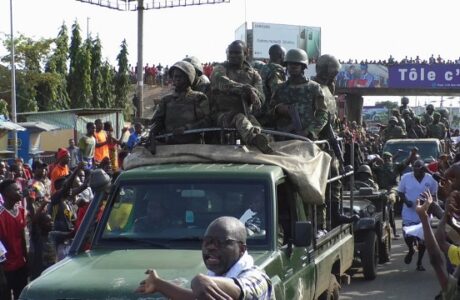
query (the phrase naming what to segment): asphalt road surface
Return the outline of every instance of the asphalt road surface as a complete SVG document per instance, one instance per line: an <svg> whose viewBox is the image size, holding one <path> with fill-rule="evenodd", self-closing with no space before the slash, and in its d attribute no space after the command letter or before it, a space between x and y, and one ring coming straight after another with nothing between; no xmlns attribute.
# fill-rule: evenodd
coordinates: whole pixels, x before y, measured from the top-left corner
<svg viewBox="0 0 460 300"><path fill-rule="evenodd" d="M359 299L381 300L386 299L423 300L428 299L433 300L436 295L440 292L440 287L433 269L431 268L427 251L425 253L423 261L423 265L427 271L416 271L416 267L417 253L415 253L411 265L406 265L403 260L407 252L407 248L401 236L398 240L392 240L392 246L391 261L383 265L378 265L378 274L376 279L372 281L365 281L361 273L355 274L351 279L351 284L342 286L340 293L340 299ZM397 223L398 232L401 233L401 221Z"/></svg>

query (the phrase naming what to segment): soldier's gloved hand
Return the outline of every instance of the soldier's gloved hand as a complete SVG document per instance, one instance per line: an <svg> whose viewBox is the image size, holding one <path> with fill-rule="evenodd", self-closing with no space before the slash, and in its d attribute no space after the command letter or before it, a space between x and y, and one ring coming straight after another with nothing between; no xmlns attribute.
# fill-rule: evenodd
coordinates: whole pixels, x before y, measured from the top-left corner
<svg viewBox="0 0 460 300"><path fill-rule="evenodd" d="M289 106L285 104L278 104L280 105L276 106L275 113L281 116L289 117Z"/></svg>
<svg viewBox="0 0 460 300"><path fill-rule="evenodd" d="M184 134L185 128L183 127L177 127L179 128L175 128L172 133L174 134L172 135L182 135Z"/></svg>

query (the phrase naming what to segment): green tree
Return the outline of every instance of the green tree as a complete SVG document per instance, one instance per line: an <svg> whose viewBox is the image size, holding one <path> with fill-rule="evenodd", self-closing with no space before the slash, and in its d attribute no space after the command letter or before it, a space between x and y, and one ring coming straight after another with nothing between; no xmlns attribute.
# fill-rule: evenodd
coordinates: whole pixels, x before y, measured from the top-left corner
<svg viewBox="0 0 460 300"><path fill-rule="evenodd" d="M94 108L103 107L102 90L103 76L101 72L102 58L102 48L100 39L97 37L93 42L92 40L91 49L91 69L92 99L91 103Z"/></svg>
<svg viewBox="0 0 460 300"><path fill-rule="evenodd" d="M101 98L102 100L101 107L108 108L113 108L114 106L114 76L115 72L109 62L105 61L102 66L101 69L102 78L101 89Z"/></svg>
<svg viewBox="0 0 460 300"><path fill-rule="evenodd" d="M129 105L125 105L129 102L128 99L128 94L130 90L129 76L128 63L128 53L126 40L123 40L119 54L117 56L118 65L118 69L115 78L115 107L123 109L125 118L129 120L132 113L132 107Z"/></svg>
<svg viewBox="0 0 460 300"><path fill-rule="evenodd" d="M82 41L79 24L75 21L72 27L72 33L69 51L70 64L67 85L68 83L68 91L70 99L71 108L86 108L91 107L91 100L92 96L91 89L91 42L88 38L82 45Z"/></svg>
<svg viewBox="0 0 460 300"><path fill-rule="evenodd" d="M9 118L9 114L10 115L7 101L1 98L0 99L0 115L4 115L5 117Z"/></svg>
<svg viewBox="0 0 460 300"><path fill-rule="evenodd" d="M69 46L68 45L69 39L67 31L67 26L63 23L55 40L55 49L46 66L45 71L54 75L47 77L53 81L49 82L42 82L43 86L39 87L44 90L49 90L51 98L45 102L39 102L39 106L40 110L57 110L68 109L70 106L70 99L67 90L67 58L69 50Z"/></svg>

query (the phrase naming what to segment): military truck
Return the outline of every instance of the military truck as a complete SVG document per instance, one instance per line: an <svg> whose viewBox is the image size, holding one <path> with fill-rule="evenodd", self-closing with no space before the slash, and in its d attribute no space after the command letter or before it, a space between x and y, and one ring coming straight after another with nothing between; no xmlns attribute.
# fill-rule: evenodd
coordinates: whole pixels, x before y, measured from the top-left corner
<svg viewBox="0 0 460 300"><path fill-rule="evenodd" d="M389 152L395 157L394 162L401 162L407 158L413 148L416 147L420 156L425 162L429 162L433 159L437 159L442 153L447 153L444 148L443 144L439 139L431 138L425 138L423 139L392 139L387 141L384 146L382 152Z"/></svg>
<svg viewBox="0 0 460 300"><path fill-rule="evenodd" d="M352 228L350 224L339 226L317 238L316 206L324 203L331 157L312 143L297 140L272 143L275 155L264 155L254 148L236 145L158 145L154 156L145 147L137 147L124 163L125 169L112 185L109 194L99 191L91 204L71 247L69 256L46 271L23 290L20 299L164 299L162 294L141 295L134 293L147 268L155 268L161 277L188 288L191 280L197 273L206 273L201 252L201 239L209 223L220 216L235 216L247 225L248 237L248 250L257 265L265 271L271 279L277 299L338 299L341 278L347 278L345 272L352 266L354 247ZM260 215L258 224L248 224L247 214L255 211Z"/></svg>

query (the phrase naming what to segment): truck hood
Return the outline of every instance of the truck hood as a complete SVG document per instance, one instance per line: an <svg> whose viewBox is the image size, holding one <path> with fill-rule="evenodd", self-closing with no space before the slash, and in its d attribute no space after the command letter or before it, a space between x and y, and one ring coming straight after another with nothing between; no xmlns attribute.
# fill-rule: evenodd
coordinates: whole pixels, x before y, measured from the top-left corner
<svg viewBox="0 0 460 300"><path fill-rule="evenodd" d="M146 278L145 271L149 268L154 268L158 273L160 277L189 289L191 280L196 274L208 272L202 260L201 250L167 250L135 249L137 250L90 251L71 258L67 258L47 270L38 278L32 282L23 290L20 299L70 299L74 300L81 299L166 299L160 294L144 295L136 294L134 291L142 280ZM250 252L257 265L269 258L270 252L266 251Z"/></svg>

